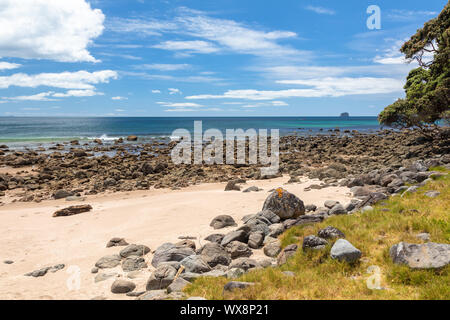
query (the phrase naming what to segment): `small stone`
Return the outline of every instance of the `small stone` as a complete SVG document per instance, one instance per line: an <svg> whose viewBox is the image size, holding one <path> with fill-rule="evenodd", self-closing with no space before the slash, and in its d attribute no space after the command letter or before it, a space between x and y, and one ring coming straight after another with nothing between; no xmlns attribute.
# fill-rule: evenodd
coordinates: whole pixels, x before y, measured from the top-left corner
<svg viewBox="0 0 450 320"><path fill-rule="evenodd" d="M362 213L366 212L373 211L374 208L371 206L364 206L361 210Z"/></svg>
<svg viewBox="0 0 450 320"><path fill-rule="evenodd" d="M97 261L95 265L96 267L101 269L108 268L113 268L119 265L121 261L121 257L118 255L108 255L101 258Z"/></svg>
<svg viewBox="0 0 450 320"><path fill-rule="evenodd" d="M117 275L117 273L100 273L96 275L94 279L95 283L99 282L104 281L110 278L118 276Z"/></svg>
<svg viewBox="0 0 450 320"><path fill-rule="evenodd" d="M428 233L419 233L421 234L417 234L416 237L422 240L428 242L426 241L430 241L430 234Z"/></svg>
<svg viewBox="0 0 450 320"><path fill-rule="evenodd" d="M74 215L86 212L90 212L88 211L92 210L92 206L88 205L79 205L75 206L71 206L57 211L53 213L53 217L57 217L68 216Z"/></svg>
<svg viewBox="0 0 450 320"><path fill-rule="evenodd" d="M226 277L230 279L234 279L238 278L242 275L245 274L245 270L240 268L231 268L233 269L229 269L226 273Z"/></svg>
<svg viewBox="0 0 450 320"><path fill-rule="evenodd" d="M242 282L232 281L225 284L224 289L226 291L231 291L235 289L244 289L246 288L254 285L254 283L246 282Z"/></svg>
<svg viewBox="0 0 450 320"><path fill-rule="evenodd" d="M2 262L4 262L4 264L12 264L15 262L11 260L6 260Z"/></svg>
<svg viewBox="0 0 450 320"><path fill-rule="evenodd" d="M295 273L291 271L283 271L282 273L287 276L290 277L295 277Z"/></svg>
<svg viewBox="0 0 450 320"><path fill-rule="evenodd" d="M91 273L94 274L98 273L99 269L100 268L94 267L91 269Z"/></svg>
<svg viewBox="0 0 450 320"><path fill-rule="evenodd" d="M136 287L136 285L132 282L127 280L119 279L117 280L115 280L111 287L111 292L116 294L120 294L127 293L133 291Z"/></svg>
<svg viewBox="0 0 450 320"><path fill-rule="evenodd" d="M436 191L428 191L424 193L424 195L430 198L434 198L440 195L440 192Z"/></svg>

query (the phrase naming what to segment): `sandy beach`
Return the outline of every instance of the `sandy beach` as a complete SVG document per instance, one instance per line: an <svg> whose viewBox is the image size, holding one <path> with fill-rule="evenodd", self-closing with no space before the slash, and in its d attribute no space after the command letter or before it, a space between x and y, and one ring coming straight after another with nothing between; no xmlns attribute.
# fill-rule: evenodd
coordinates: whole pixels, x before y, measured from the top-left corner
<svg viewBox="0 0 450 320"><path fill-rule="evenodd" d="M319 181L303 178L301 183L287 184L289 175L269 180L248 181L242 187L257 186L263 191L246 193L235 191L224 192L225 183L214 183L191 186L182 190L170 190L166 189L113 193L86 197L84 202L68 202L64 200L49 200L38 203L11 203L0 207L0 295L0 299L91 299L97 297L112 299L132 299L123 295L114 295L109 288L116 277L127 277L121 268L107 269L105 273L118 272L116 276L97 283L93 282L95 275L90 272L96 261L102 256L118 253L123 247L106 248L106 244L112 237L124 237L129 243L144 244L150 247L152 252L160 245L166 242L177 242L179 236L190 236L196 238L197 247L206 242L202 239L213 233L227 233L232 227L215 231L209 224L215 216L223 214L231 215L241 226L240 220L243 216L260 212L269 190L280 186L299 197L306 204L321 206L325 200L336 200L345 204L351 200L347 187L333 187L305 192L304 188ZM90 212L67 217L52 217L53 212L64 207L77 204L90 204L94 209ZM65 263L65 269L37 278L24 276L24 274L42 267ZM78 267L80 271L81 279L79 290L69 290L67 284ZM138 290L144 290L146 281L153 267L147 268L136 281ZM13 260L14 264L4 264L3 260ZM153 254L148 254L145 260L150 261Z"/></svg>

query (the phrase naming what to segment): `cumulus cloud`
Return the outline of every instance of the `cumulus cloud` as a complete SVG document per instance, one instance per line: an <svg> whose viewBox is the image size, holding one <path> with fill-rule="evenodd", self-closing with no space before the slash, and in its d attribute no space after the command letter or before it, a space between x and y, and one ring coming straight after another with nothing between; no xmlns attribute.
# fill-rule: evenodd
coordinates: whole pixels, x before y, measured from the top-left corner
<svg viewBox="0 0 450 320"><path fill-rule="evenodd" d="M0 57L12 57L28 59L47 59L65 62L79 62L83 61L92 62L98 61L89 53L87 48L93 39L101 35L104 28L103 23L105 18L101 10L92 8L87 0L72 0L68 1L54 0L0 0Z"/></svg>
<svg viewBox="0 0 450 320"><path fill-rule="evenodd" d="M100 92L96 92L95 90L88 89L86 90L70 90L65 93L57 93L53 94L53 97L62 97L60 98L67 97L87 97L99 95L104 95L104 94Z"/></svg>
<svg viewBox="0 0 450 320"><path fill-rule="evenodd" d="M212 95L208 94L202 95L187 96L186 99L232 99L255 100L270 100L299 97L306 97L310 98L317 97L337 97L349 95L358 95L377 94L397 92L401 92L403 88L403 81L390 78L381 78L363 77L357 78L343 77L339 78L327 77L328 78L297 80L285 80L277 81L277 83L282 84L299 85L308 87L310 88L298 88L282 90L254 90L250 89L244 90L230 90L220 95Z"/></svg>
<svg viewBox="0 0 450 320"><path fill-rule="evenodd" d="M94 84L103 83L108 83L110 79L117 79L117 72L110 70L103 70L101 71L92 72L82 71L73 72L51 73L45 73L30 75L23 73L19 73L8 76L4 76L0 77L0 88L5 89L11 86L24 87L36 87L43 86L67 89L77 89L84 90L88 89L93 90L95 89Z"/></svg>
<svg viewBox="0 0 450 320"><path fill-rule="evenodd" d="M155 94L159 94L162 92L159 90L155 89L150 91Z"/></svg>
<svg viewBox="0 0 450 320"><path fill-rule="evenodd" d="M0 71L3 70L9 70L19 68L21 66L20 64L4 62L0 61Z"/></svg>
<svg viewBox="0 0 450 320"><path fill-rule="evenodd" d="M113 100L127 100L128 98L120 96L116 96L111 98Z"/></svg>

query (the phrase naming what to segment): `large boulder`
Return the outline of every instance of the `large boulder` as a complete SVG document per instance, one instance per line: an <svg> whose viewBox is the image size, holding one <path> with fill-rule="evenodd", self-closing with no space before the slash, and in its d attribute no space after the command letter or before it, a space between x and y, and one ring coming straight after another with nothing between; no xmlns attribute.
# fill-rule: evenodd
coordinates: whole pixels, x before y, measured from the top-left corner
<svg viewBox="0 0 450 320"><path fill-rule="evenodd" d="M111 292L116 294L120 294L127 293L133 291L136 287L136 285L132 282L127 280L119 279L114 281L111 287Z"/></svg>
<svg viewBox="0 0 450 320"><path fill-rule="evenodd" d="M330 253L331 254L331 258L336 259L340 261L345 261L349 263L353 263L357 261L361 256L361 251L356 248L348 241L344 239L338 239L333 246Z"/></svg>
<svg viewBox="0 0 450 320"><path fill-rule="evenodd" d="M127 258L131 256L135 256L140 257L138 256L143 256L150 252L150 248L144 245L140 245L132 244L130 245L129 245L120 251L120 256L124 258Z"/></svg>
<svg viewBox="0 0 450 320"><path fill-rule="evenodd" d="M247 242L249 234L248 230L242 229L240 230L236 230L229 233L225 235L221 242L222 247L226 247L230 242L234 241Z"/></svg>
<svg viewBox="0 0 450 320"><path fill-rule="evenodd" d="M130 257L125 259L122 264L122 268L125 272L129 272L138 270L142 269L147 268L147 263L146 263L144 258L140 257L132 256Z"/></svg>
<svg viewBox="0 0 450 320"><path fill-rule="evenodd" d="M246 271L253 268L259 267L259 265L257 261L253 259L244 257L240 257L242 258L235 259L229 266L229 270L236 268L242 269Z"/></svg>
<svg viewBox="0 0 450 320"><path fill-rule="evenodd" d="M277 256L281 251L281 242L277 239L274 240L269 242L264 246L263 251L266 256L271 257L277 257Z"/></svg>
<svg viewBox="0 0 450 320"><path fill-rule="evenodd" d="M162 265L157 267L155 271L151 275L148 280L146 286L146 291L153 290L158 290L167 288L173 281L176 274L177 270L171 266L167 264Z"/></svg>
<svg viewBox="0 0 450 320"><path fill-rule="evenodd" d="M219 229L231 226L237 226L236 222L235 221L231 216L227 215L220 215L216 217L211 221L210 226L214 228L215 229Z"/></svg>
<svg viewBox="0 0 450 320"><path fill-rule="evenodd" d="M128 280L118 279L111 284L111 292L114 293L125 293L133 291L136 287L136 285L132 282Z"/></svg>
<svg viewBox="0 0 450 320"><path fill-rule="evenodd" d="M232 259L235 259L241 257L250 257L253 253L252 251L247 244L237 241L232 241L227 245L226 249L227 251L230 255Z"/></svg>
<svg viewBox="0 0 450 320"><path fill-rule="evenodd" d="M296 218L300 216L305 214L305 209L303 201L294 195L290 193L282 188L278 188L268 196L264 203L262 210L270 210L282 219Z"/></svg>
<svg viewBox="0 0 450 320"><path fill-rule="evenodd" d="M180 261L189 256L195 254L194 250L191 248L183 246L177 246L171 243L166 243L157 248L154 254L151 264L156 268L160 263L164 262L175 261Z"/></svg>
<svg viewBox="0 0 450 320"><path fill-rule="evenodd" d="M414 269L435 269L444 267L450 263L450 244L442 244L430 242L423 244L410 244L405 242L401 242L390 247L390 255L394 263L399 264L405 264Z"/></svg>
<svg viewBox="0 0 450 320"><path fill-rule="evenodd" d="M208 243L203 246L201 250L200 255L205 262L211 267L215 267L215 266L220 264L225 266L229 265L231 261L231 257L230 256L227 252L220 244L216 243Z"/></svg>
<svg viewBox="0 0 450 320"><path fill-rule="evenodd" d="M182 266L184 266L186 271L188 272L197 273L204 273L210 271L211 271L211 267L200 257L202 256L195 255L191 255L185 258L180 262Z"/></svg>

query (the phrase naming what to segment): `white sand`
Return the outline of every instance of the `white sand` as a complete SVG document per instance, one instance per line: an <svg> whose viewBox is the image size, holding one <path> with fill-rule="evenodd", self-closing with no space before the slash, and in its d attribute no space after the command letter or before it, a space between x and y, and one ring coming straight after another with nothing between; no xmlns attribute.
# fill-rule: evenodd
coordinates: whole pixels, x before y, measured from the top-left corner
<svg viewBox="0 0 450 320"><path fill-rule="evenodd" d="M152 251L165 242L177 242L179 236L197 236L197 246L206 242L202 239L211 233L226 233L233 228L214 230L208 225L214 217L221 214L231 215L240 225L242 216L260 211L270 189L281 186L296 195L306 203L322 206L325 200L337 200L344 204L350 201L347 188L335 187L304 192L305 187L318 181L310 181L298 184L284 184L289 178L285 177L270 180L250 181L242 187L256 185L265 191L246 193L234 191L223 192L225 184L204 184L177 191L165 190L153 190L90 196L83 202L68 202L64 200L45 201L41 203L13 203L0 207L0 299L90 299L97 296L118 299L130 299L124 295L114 295L109 291L114 278L94 284L95 275L90 272L96 261L103 256L120 252L123 247L106 248L106 243L113 237L124 237L129 243L144 244L150 247ZM60 208L81 203L92 204L93 211L73 216L53 218L52 213ZM34 278L23 275L39 268L64 263L67 267L55 273L49 272L44 277ZM80 290L69 290L67 283L75 273L67 273L75 267L81 271ZM134 280L138 285L137 291L143 291L150 269L143 274L142 278ZM106 273L115 271L123 274L119 267L114 269L105 269ZM5 265L3 260L12 260L15 264ZM151 261L152 254L148 254L147 260Z"/></svg>

